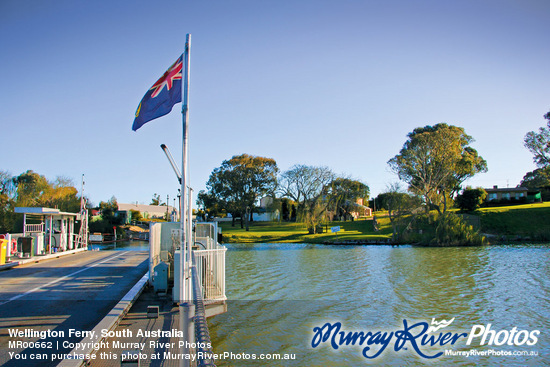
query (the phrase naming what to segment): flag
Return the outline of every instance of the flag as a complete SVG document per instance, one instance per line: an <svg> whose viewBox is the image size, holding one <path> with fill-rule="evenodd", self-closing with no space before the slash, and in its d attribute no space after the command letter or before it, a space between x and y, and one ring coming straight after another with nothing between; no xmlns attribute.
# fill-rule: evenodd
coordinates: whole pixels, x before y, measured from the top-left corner
<svg viewBox="0 0 550 367"><path fill-rule="evenodd" d="M132 128L135 131L148 122L169 113L175 104L181 102L182 98L181 92L182 88L182 76L183 54L177 60L163 75L146 93L142 99L136 111L135 117Z"/></svg>

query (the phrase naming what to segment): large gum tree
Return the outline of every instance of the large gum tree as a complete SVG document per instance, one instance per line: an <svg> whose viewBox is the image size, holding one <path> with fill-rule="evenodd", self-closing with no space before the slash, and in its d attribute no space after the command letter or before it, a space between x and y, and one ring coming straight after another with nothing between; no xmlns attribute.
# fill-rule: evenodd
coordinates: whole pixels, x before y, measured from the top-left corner
<svg viewBox="0 0 550 367"><path fill-rule="evenodd" d="M389 165L402 181L407 182L409 191L424 198L427 211L433 208L437 209L439 213L447 211L447 199L455 195L464 181L478 173L487 171L487 163L469 144L474 141L472 137L466 134L463 128L441 123L436 125L417 128L408 134L408 139L404 144L399 154L388 161Z"/></svg>
<svg viewBox="0 0 550 367"><path fill-rule="evenodd" d="M527 149L533 154L533 159L539 168L545 168L550 166L550 111L543 116L547 121L547 127L541 127L538 132L531 131L526 134L524 138L524 144Z"/></svg>
<svg viewBox="0 0 550 367"><path fill-rule="evenodd" d="M243 227L243 217L248 227L248 219L247 212L251 216L258 199L265 195L274 193L277 183L278 168L275 159L249 155L247 154L242 154L223 161L221 166L213 170L207 183L208 195L225 210L232 213L234 219L238 215L241 219L241 227Z"/></svg>

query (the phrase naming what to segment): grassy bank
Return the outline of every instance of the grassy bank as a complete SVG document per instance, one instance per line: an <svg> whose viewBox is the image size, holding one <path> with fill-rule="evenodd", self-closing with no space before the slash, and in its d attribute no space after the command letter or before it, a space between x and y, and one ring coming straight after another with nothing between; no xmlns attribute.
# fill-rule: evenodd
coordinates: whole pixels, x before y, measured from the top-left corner
<svg viewBox="0 0 550 367"><path fill-rule="evenodd" d="M550 241L550 203L537 203L535 204L530 204L489 208L482 208L478 212L480 219L482 233L487 233L513 240L518 239L538 241Z"/></svg>
<svg viewBox="0 0 550 367"><path fill-rule="evenodd" d="M380 231L376 232L373 227L372 219L342 222L338 221L328 223L323 226L323 233L315 234L308 234L305 224L297 223L255 222L250 226L248 232L240 228L239 224L232 228L230 223L225 222L221 224L224 242L229 243L322 243L328 241L334 242L351 241L374 241L381 240L385 241L391 238L391 228L389 224L389 219L384 218L379 221ZM340 226L340 231L336 234L331 232L331 227Z"/></svg>
<svg viewBox="0 0 550 367"><path fill-rule="evenodd" d="M220 223L225 243L313 243L359 241L365 242L386 241L390 239L392 231L389 219L377 213L378 219L379 231L374 231L372 219L366 219L343 222L339 221L327 223L323 226L324 232L317 234L309 234L305 225L300 223L255 222L251 224L248 232L237 223L235 227L231 227L231 222ZM541 203L480 209L474 216L479 216L481 225L481 232L512 240L550 241L550 203ZM336 234L331 232L332 226L340 226L341 230Z"/></svg>

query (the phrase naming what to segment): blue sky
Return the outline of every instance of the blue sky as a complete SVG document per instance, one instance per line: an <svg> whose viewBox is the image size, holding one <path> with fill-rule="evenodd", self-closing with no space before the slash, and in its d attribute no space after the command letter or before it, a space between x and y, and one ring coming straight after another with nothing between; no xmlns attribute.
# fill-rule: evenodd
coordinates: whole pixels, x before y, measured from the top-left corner
<svg viewBox="0 0 550 367"><path fill-rule="evenodd" d="M149 123L134 133L131 128L135 111L142 96L182 52L187 32L192 34L190 104L190 174L195 193L204 188L210 172L231 156L244 153L274 158L283 172L295 164L322 165L367 183L375 196L397 179L386 163L400 151L408 133L417 127L443 122L463 127L476 141L471 145L487 160L489 171L467 182L474 186L517 186L525 173L536 168L522 140L525 134L544 125L543 115L550 110L550 47L549 0L493 1L268 0L148 1L1 0L0 5L0 81L1 137L0 169L16 175L31 169L53 180L57 176L71 177L79 188L81 174L85 174L85 193L95 205L114 196L121 202L149 203L155 192L172 203L179 185L159 144L166 144L179 162L181 158L181 107L177 104L172 113Z"/></svg>

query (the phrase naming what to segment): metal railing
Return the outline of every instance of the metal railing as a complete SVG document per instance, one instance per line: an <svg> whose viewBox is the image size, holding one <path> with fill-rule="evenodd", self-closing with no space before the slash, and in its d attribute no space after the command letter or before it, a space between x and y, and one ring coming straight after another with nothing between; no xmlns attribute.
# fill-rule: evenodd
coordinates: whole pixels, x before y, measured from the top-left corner
<svg viewBox="0 0 550 367"><path fill-rule="evenodd" d="M195 239L194 246L199 250L203 250L216 249L217 241L214 239L210 237L200 237L196 236Z"/></svg>
<svg viewBox="0 0 550 367"><path fill-rule="evenodd" d="M45 224L43 223L39 223L41 224L25 224L25 233L41 233L45 232Z"/></svg>
<svg viewBox="0 0 550 367"><path fill-rule="evenodd" d="M180 295L180 267L184 265L181 258L182 250L174 251L179 245L180 234L179 229L171 228L174 223L157 223L151 225L149 238L150 246L150 274L155 274L154 269L159 262L172 262L174 269L173 301L180 304L180 330L185 331L183 339L192 343L193 338L197 343L196 352L202 352L196 362L196 366L215 366L214 361L208 357L212 355L210 338L206 318L206 307L212 305L215 309L227 299L225 295L225 254L227 249L216 242L217 227L209 223L198 223L194 232L192 258L190 285L186 280L185 293L192 292L185 297ZM173 250L173 256L163 259L163 254L168 249ZM183 346L182 353L186 353L188 347ZM184 367L191 364L183 362ZM185 301L189 296L189 302Z"/></svg>
<svg viewBox="0 0 550 367"><path fill-rule="evenodd" d="M74 249L85 248L87 247L87 238L84 236L83 235L74 233L75 234L71 234L72 238L73 238L72 242L74 247Z"/></svg>
<svg viewBox="0 0 550 367"><path fill-rule="evenodd" d="M198 238L208 237L217 242L217 234L218 230L217 223L213 222L198 222L200 223L196 223L195 230L195 236L198 240Z"/></svg>
<svg viewBox="0 0 550 367"><path fill-rule="evenodd" d="M195 328L195 340L197 343L196 354L201 357L197 358L197 366L199 367L208 366L215 367L214 360L208 356L212 356L211 341L209 333L208 326L206 319L206 313L202 295L201 292L200 278L198 274L196 266L192 266L191 270L193 294L193 302L195 306L195 314L194 318Z"/></svg>
<svg viewBox="0 0 550 367"><path fill-rule="evenodd" d="M226 300L225 289L225 253L227 249L220 245L216 244L214 248L203 250L197 250L193 251L195 262L197 269L202 297L205 304L215 303Z"/></svg>

